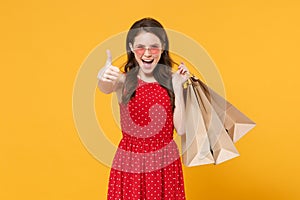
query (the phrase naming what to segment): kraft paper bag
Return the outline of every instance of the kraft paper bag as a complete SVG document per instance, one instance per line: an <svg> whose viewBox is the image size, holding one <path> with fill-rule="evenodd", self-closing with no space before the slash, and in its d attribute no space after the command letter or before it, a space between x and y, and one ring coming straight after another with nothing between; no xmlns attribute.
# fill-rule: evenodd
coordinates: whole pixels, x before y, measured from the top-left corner
<svg viewBox="0 0 300 200"><path fill-rule="evenodd" d="M184 165L189 166L194 166L208 164L215 162L210 149L210 145L208 135L207 135L203 117L200 113L202 112L198 103L197 103L197 94L194 89L190 84L186 92L186 113L189 113L186 116L186 134L181 137L182 159Z"/></svg>
<svg viewBox="0 0 300 200"><path fill-rule="evenodd" d="M198 80L204 93L219 117L219 119L223 122L225 130L227 131L230 136L233 142L235 143L248 132L253 128L254 128L256 124L229 102L210 88L199 79Z"/></svg>
<svg viewBox="0 0 300 200"><path fill-rule="evenodd" d="M184 91L186 110L186 115L185 119L186 125L186 134L181 138L182 144L182 150L183 164L187 166L194 166L213 163L218 164L239 156L239 154L234 144L239 139L255 126L255 123L248 118L231 104L215 92L196 77L192 75L184 85L185 90Z"/></svg>

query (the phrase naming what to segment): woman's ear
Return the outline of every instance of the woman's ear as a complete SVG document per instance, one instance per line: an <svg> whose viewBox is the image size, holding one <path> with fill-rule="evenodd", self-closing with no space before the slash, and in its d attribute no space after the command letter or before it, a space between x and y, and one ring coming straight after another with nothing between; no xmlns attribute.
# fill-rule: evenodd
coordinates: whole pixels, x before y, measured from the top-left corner
<svg viewBox="0 0 300 200"><path fill-rule="evenodd" d="M129 43L129 46L132 52L134 52L132 44L133 43Z"/></svg>
<svg viewBox="0 0 300 200"><path fill-rule="evenodd" d="M165 48L165 43L163 43L162 46L161 54L164 52Z"/></svg>

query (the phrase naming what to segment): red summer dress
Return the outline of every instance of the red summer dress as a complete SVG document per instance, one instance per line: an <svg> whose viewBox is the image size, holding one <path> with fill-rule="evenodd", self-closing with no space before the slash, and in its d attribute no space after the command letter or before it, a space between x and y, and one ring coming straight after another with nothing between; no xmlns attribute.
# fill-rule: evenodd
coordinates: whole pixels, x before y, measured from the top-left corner
<svg viewBox="0 0 300 200"><path fill-rule="evenodd" d="M173 113L169 97L166 89L157 82L147 83L138 78L138 85L135 96L126 104L120 103L120 119L122 131L122 137L115 155L110 173L107 197L108 200L185 200L184 182L180 157L178 148L173 139Z"/></svg>

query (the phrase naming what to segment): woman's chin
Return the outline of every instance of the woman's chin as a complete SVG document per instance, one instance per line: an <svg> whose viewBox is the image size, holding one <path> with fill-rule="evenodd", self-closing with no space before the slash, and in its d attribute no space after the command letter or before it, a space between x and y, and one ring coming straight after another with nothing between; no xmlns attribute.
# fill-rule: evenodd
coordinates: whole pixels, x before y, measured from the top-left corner
<svg viewBox="0 0 300 200"><path fill-rule="evenodd" d="M152 74L154 69L155 69L155 65L151 64L152 65L141 65L140 70L141 68L141 71L145 74Z"/></svg>

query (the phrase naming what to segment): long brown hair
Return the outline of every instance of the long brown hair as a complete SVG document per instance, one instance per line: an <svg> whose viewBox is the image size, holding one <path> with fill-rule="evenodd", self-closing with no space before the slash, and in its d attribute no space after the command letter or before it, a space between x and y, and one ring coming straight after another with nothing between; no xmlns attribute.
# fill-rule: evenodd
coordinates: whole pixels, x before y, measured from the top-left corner
<svg viewBox="0 0 300 200"><path fill-rule="evenodd" d="M126 41L127 61L125 64L124 69L126 74L126 78L124 83L122 99L122 103L128 103L131 98L135 96L135 92L138 85L138 81L137 76L140 68L137 62L133 53L130 48L129 43L133 44L135 38L139 33L143 32L148 32L156 35L160 40L164 47L162 52L161 57L157 65L153 71L153 75L156 80L160 85L166 89L170 98L172 109L174 109L175 105L175 96L173 91L172 78L172 65L176 64L171 58L169 54L169 43L168 38L166 32L161 24L157 20L148 17L135 22L131 27L127 35Z"/></svg>

